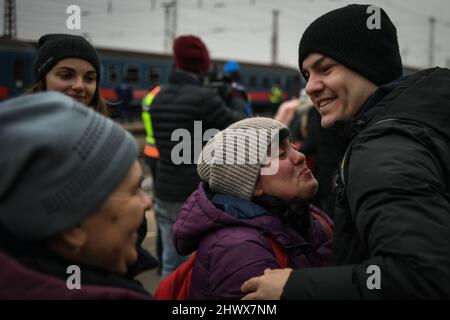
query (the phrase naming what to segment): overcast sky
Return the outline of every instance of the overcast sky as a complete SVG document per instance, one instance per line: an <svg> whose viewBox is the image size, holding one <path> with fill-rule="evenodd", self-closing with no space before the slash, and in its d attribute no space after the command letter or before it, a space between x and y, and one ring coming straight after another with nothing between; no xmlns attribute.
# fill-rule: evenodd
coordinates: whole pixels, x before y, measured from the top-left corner
<svg viewBox="0 0 450 320"><path fill-rule="evenodd" d="M278 63L290 66L297 66L297 53L298 43L304 29L316 18L322 14L355 1L335 0L178 0L177 34L195 34L201 37L209 48L213 58L229 59L265 63L270 63L271 57L272 9L279 9L279 30ZM170 1L154 0L17 0L18 39L37 40L41 34L57 32L84 34L97 46L119 48L160 53L164 52L164 11L162 4ZM404 64L417 67L427 67L429 59L430 16L436 17L435 32L434 65L450 67L450 0L377 0L367 1L361 0L357 3L370 3L381 7L386 11L397 27L400 47ZM66 26L67 17L66 8L72 4L78 5L84 13L81 19L81 30L68 30ZM3 13L5 0L0 0L0 29L3 34ZM108 2L112 2L112 12L108 12Z"/></svg>

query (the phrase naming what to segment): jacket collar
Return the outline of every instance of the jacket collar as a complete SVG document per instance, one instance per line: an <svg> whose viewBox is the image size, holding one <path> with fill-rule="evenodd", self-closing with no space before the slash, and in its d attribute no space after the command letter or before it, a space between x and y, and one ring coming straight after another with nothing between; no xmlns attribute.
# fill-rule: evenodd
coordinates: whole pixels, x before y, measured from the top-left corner
<svg viewBox="0 0 450 320"><path fill-rule="evenodd" d="M177 69L171 73L169 78L169 82L173 84L185 83L189 83L199 85L201 85L199 78L196 74L186 71Z"/></svg>
<svg viewBox="0 0 450 320"><path fill-rule="evenodd" d="M259 205L250 201L235 197L215 193L211 191L207 183L201 182L198 189L191 197L195 195L196 201L200 203L199 207L204 207L203 210L209 211L208 207L213 206L216 213L210 218L216 221L220 219L220 214L224 214L229 218L224 218L228 221L227 226L240 225L246 225L260 230L261 232L272 236L286 248L291 248L301 246L310 246L311 244L304 239L299 233L289 226L285 225L280 218ZM235 222L239 221L238 225L230 222L234 220Z"/></svg>
<svg viewBox="0 0 450 320"><path fill-rule="evenodd" d="M75 264L79 266L81 270L81 283L86 285L123 288L132 290L139 293L148 294L141 284L137 281L125 278L125 276L104 271L98 268L70 261L63 258L41 246L23 242L15 241L9 238L6 246L4 242L0 246L0 253L3 252L3 258L15 262L9 265L11 268L4 271L14 276L19 271L18 267L20 264L21 276L26 277L26 281L35 281L36 274L42 274L51 278L62 279L67 279L67 268L71 265ZM4 261L0 261L0 265L2 265ZM2 242L6 238L1 238Z"/></svg>
<svg viewBox="0 0 450 320"><path fill-rule="evenodd" d="M231 216L240 219L248 219L260 216L267 215L272 215L267 210L253 202L243 199L231 196L220 194L215 194L210 200L216 207Z"/></svg>

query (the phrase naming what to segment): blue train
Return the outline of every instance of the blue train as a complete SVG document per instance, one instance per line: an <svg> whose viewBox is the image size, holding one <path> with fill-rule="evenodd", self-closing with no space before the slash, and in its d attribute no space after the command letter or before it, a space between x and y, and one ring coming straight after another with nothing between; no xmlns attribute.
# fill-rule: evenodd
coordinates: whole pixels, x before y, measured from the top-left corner
<svg viewBox="0 0 450 320"><path fill-rule="evenodd" d="M114 103L117 99L114 88L125 79L134 87L134 101L137 105L144 95L154 86L166 83L173 67L172 56L168 55L97 48L101 59L101 80L102 96L109 102ZM33 83L33 61L36 50L36 42L18 41L0 39L0 63L1 67L0 78L0 100L21 94ZM283 66L275 66L240 62L243 83L248 89L250 98L253 104L268 104L270 97L270 90L274 83L280 83L283 90L283 100L297 95L302 85L302 79L297 69ZM213 60L216 70L221 70L226 61L220 60Z"/></svg>

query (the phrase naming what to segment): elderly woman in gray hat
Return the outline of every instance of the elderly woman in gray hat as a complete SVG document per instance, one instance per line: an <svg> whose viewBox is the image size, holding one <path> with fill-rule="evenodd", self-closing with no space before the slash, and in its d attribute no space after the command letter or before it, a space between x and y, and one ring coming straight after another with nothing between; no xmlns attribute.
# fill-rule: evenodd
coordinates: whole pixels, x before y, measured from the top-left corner
<svg viewBox="0 0 450 320"><path fill-rule="evenodd" d="M287 257L287 267L298 268L327 265L330 257L330 242L332 231L332 222L323 212L308 203L317 189L317 182L306 164L304 155L300 153L293 147L287 127L278 121L267 118L249 118L235 123L212 138L202 150L197 169L200 176L203 181L181 208L172 230L172 236L175 246L179 253L185 255L197 251L188 295L188 299L239 299L243 297L240 288L243 282L252 277L263 274L266 269L280 268L280 255Z"/></svg>
<svg viewBox="0 0 450 320"><path fill-rule="evenodd" d="M59 93L39 93L10 100L0 105L0 166L2 170L0 184L0 299L148 299L152 296L137 282L125 276L129 268L138 258L136 243L138 235L137 231L143 220L145 211L151 207L150 199L140 187L142 172L137 161L137 146L131 135L108 119Z"/></svg>

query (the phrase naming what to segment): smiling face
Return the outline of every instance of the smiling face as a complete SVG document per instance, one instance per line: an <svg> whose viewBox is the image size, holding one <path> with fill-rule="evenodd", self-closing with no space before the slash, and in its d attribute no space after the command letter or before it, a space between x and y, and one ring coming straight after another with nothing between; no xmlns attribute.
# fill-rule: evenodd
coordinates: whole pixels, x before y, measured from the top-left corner
<svg viewBox="0 0 450 320"><path fill-rule="evenodd" d="M91 104L93 98L97 87L97 74L94 67L90 63L85 60L74 58L67 58L58 62L47 74L45 78L46 89L50 91L55 91L63 93L82 103L87 106Z"/></svg>
<svg viewBox="0 0 450 320"><path fill-rule="evenodd" d="M135 161L127 175L105 202L94 212L87 217L77 226L57 237L49 243L51 249L61 256L69 260L98 268L105 271L122 274L126 273L130 265L135 262L138 256L136 247L138 236L138 229L143 221L145 211L151 209L151 202L149 196L141 189L142 173L139 163Z"/></svg>
<svg viewBox="0 0 450 320"><path fill-rule="evenodd" d="M310 53L303 62L302 70L308 78L308 81L305 90L313 102L315 107L321 115L321 123L322 127L327 128L331 127L336 121L348 119L356 115L370 95L376 91L377 87L376 85L338 62L321 54L315 53Z"/></svg>
<svg viewBox="0 0 450 320"><path fill-rule="evenodd" d="M278 162L278 171L272 175L260 175L255 189L254 196L268 195L276 197L289 203L299 201L307 200L312 198L317 190L318 184L312 173L307 166L305 156L294 148L289 138L285 138L279 146L279 154L276 158L270 157L268 166L272 166L274 162Z"/></svg>
<svg viewBox="0 0 450 320"><path fill-rule="evenodd" d="M135 161L128 174L122 182L99 209L99 210L86 218L82 223L80 227L86 234L86 241L82 249L88 260L94 262L94 264L104 269L119 273L125 273L129 265L135 262L137 258L136 243L138 236L137 231L143 220L145 211L149 209L151 205L148 195L141 189L142 171L137 161Z"/></svg>

